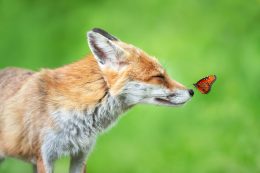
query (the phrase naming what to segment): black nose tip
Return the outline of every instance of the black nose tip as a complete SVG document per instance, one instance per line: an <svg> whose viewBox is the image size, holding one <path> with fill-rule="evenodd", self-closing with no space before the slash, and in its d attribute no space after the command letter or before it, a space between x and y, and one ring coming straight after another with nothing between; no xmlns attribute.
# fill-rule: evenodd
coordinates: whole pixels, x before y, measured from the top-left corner
<svg viewBox="0 0 260 173"><path fill-rule="evenodd" d="M192 96L194 95L194 91L191 89L188 90L188 91L191 97Z"/></svg>

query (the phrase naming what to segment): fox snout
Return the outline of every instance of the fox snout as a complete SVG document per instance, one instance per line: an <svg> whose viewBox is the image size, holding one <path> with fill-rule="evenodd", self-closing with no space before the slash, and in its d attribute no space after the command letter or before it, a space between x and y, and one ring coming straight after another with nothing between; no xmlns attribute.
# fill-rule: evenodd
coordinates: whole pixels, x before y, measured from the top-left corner
<svg viewBox="0 0 260 173"><path fill-rule="evenodd" d="M175 105L186 103L187 101L191 99L191 98L194 94L194 91L191 89L189 89L182 84L176 81L171 79L168 76L168 83L170 83L169 92L168 96L166 97L168 101L174 104ZM156 100L160 100L162 99L158 99Z"/></svg>
<svg viewBox="0 0 260 173"><path fill-rule="evenodd" d="M185 103L191 99L194 94L194 91L191 89L178 89L171 92L167 95L166 96L156 97L155 99L158 104L158 105L162 105L171 106L181 105Z"/></svg>
<svg viewBox="0 0 260 173"><path fill-rule="evenodd" d="M190 100L193 96L194 95L194 91L191 89L186 88L185 86L178 82L174 80L170 82L172 83L171 93L168 96L167 98L170 102L175 104L176 105L183 104Z"/></svg>
<svg viewBox="0 0 260 173"><path fill-rule="evenodd" d="M191 97L194 95L194 91L191 89L187 89ZM176 94L174 93L172 93L167 96L170 100L170 98L176 96Z"/></svg>

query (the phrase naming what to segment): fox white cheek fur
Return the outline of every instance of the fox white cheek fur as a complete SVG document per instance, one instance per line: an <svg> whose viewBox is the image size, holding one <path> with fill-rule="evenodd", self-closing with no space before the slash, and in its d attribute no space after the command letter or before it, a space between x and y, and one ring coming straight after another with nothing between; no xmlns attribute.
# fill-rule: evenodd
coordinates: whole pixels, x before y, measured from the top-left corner
<svg viewBox="0 0 260 173"><path fill-rule="evenodd" d="M136 81L131 81L130 83L129 81L123 89L121 94L119 94L125 98L125 100L126 104L131 106L142 102L144 99L154 97L156 93L156 95L165 95L166 93L161 90L159 86L155 86L151 85Z"/></svg>
<svg viewBox="0 0 260 173"><path fill-rule="evenodd" d="M174 105L183 104L189 100L191 99L191 97L187 89L170 91L170 90L162 86L157 85L147 84L143 82L136 81L132 81L127 83L123 90L121 94L123 96L125 96L125 101L127 105L134 105L140 103L153 104L160 105L164 105L164 104L157 101L156 102L156 98L167 98ZM170 98L169 95L174 95Z"/></svg>

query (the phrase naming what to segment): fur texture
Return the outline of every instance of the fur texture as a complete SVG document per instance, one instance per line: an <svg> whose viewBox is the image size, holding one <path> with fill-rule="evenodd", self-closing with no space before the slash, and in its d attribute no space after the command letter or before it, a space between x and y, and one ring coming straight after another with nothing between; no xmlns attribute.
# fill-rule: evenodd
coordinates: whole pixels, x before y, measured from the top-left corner
<svg viewBox="0 0 260 173"><path fill-rule="evenodd" d="M188 101L191 97L189 90L179 83L171 79L156 59L151 57L141 50L133 46L120 41L106 32L99 29L95 29L87 34L90 48L93 54L75 63L59 68L51 70L45 68L39 72L34 72L27 70L15 68L8 68L0 71L0 162L6 157L16 157L30 162L34 164L37 171L41 173L45 172L49 173L53 172L53 165L55 160L62 156L66 155L71 156L70 169L70 173L76 173L83 172L85 168L85 160L91 151L99 134L113 125L124 111L139 103L174 106L183 104Z"/></svg>

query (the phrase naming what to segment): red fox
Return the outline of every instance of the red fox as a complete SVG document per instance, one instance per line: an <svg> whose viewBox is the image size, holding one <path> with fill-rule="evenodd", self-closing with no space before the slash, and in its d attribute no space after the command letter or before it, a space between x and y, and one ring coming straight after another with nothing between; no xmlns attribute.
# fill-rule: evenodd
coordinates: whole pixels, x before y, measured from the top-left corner
<svg viewBox="0 0 260 173"><path fill-rule="evenodd" d="M52 173L55 160L62 156L70 156L70 173L82 173L85 169L85 161L95 143L97 136L117 121L121 114L137 104L149 104L171 106L181 105L190 100L194 93L193 90L187 88L181 84L171 79L163 68L155 58L150 56L140 49L132 45L124 43L112 35L101 29L95 28L87 33L87 39L92 54L81 60L72 64L52 70L46 69L37 72L16 68L7 68L0 71L0 163L6 157L15 157L32 163L34 167L34 171L40 173Z"/></svg>

